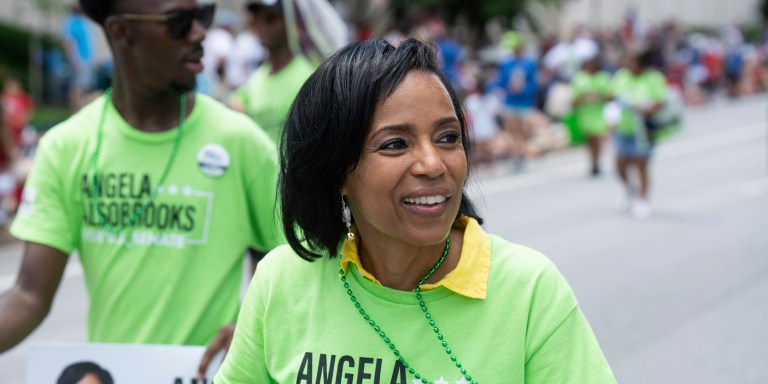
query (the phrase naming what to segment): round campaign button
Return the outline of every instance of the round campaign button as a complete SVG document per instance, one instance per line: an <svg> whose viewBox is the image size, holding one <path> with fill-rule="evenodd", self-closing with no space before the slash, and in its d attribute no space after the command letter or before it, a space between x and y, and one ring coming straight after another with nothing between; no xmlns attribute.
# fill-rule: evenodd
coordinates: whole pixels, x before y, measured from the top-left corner
<svg viewBox="0 0 768 384"><path fill-rule="evenodd" d="M230 164L230 158L228 152L221 146L217 144L207 144L201 148L197 156L197 161L202 172L208 176L215 177L221 176L226 171Z"/></svg>

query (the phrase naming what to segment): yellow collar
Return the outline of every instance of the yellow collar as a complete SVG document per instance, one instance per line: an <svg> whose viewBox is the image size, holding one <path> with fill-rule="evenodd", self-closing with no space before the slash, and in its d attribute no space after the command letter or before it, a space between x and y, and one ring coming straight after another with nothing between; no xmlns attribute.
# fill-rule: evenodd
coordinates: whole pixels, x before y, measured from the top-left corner
<svg viewBox="0 0 768 384"><path fill-rule="evenodd" d="M463 245L458 265L440 281L434 284L428 284L422 285L421 290L433 289L442 286L466 297L485 300L486 296L491 252L490 240L479 224L475 219L466 216L462 216L454 222L454 227L464 229ZM353 263L363 277L377 284L382 285L376 278L362 267L357 250L356 241L344 241L341 252L342 258L340 264L345 273L349 263Z"/></svg>

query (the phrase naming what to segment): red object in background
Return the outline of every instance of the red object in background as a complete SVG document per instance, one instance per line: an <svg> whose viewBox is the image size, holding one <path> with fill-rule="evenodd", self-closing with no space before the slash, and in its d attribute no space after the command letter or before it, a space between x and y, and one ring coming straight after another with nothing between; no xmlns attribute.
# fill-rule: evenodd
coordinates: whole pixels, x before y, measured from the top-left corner
<svg viewBox="0 0 768 384"><path fill-rule="evenodd" d="M719 83L722 78L723 70L723 56L719 54L713 53L708 53L703 54L702 60L703 64L706 68L709 73L705 82L713 86Z"/></svg>
<svg viewBox="0 0 768 384"><path fill-rule="evenodd" d="M673 62L668 65L666 72L666 78L669 85L673 85L682 88L684 84L685 79L684 78L687 68L685 64L678 62Z"/></svg>
<svg viewBox="0 0 768 384"><path fill-rule="evenodd" d="M363 27L363 28L358 29L356 37L357 41L364 41L370 39L374 37L373 31L368 27Z"/></svg>
<svg viewBox="0 0 768 384"><path fill-rule="evenodd" d="M23 147L22 136L24 130L28 124L34 107L34 102L30 95L19 89L8 88L6 83L6 88L0 98L0 103L3 110L3 120L4 129L7 129L12 142L9 144L17 149ZM24 181L19 179L12 194L14 201L12 210L15 211L22 197ZM0 148L0 165L0 169L5 170L12 162L11 153L6 153L6 148Z"/></svg>
<svg viewBox="0 0 768 384"><path fill-rule="evenodd" d="M21 92L10 93L6 92L2 96L2 106L4 111L5 125L9 131L13 140L13 144L17 146L21 146L21 136L24 129L29 122L30 116L34 106L33 100L28 94Z"/></svg>

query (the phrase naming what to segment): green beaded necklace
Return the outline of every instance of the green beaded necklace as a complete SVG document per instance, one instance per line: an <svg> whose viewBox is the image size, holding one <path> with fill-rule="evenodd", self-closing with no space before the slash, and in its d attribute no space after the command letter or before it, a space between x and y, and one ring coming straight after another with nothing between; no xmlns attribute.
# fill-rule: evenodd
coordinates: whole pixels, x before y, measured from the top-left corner
<svg viewBox="0 0 768 384"><path fill-rule="evenodd" d="M116 236L126 228L131 227L139 219L158 193L163 184L176 157L183 132L183 126L186 116L186 94L180 95L180 110L178 131L169 160L164 169L159 180L154 189L147 197L144 203L133 214L130 218L127 223L119 226L113 226L106 222L98 207L98 190L97 167L98 159L100 154L103 138L103 126L107 108L111 101L111 87L105 91L105 101L101 113L97 133L97 142L95 151L92 158L92 180L91 203L100 226Z"/></svg>
<svg viewBox="0 0 768 384"><path fill-rule="evenodd" d="M450 249L450 238L447 238L444 250L441 257L431 269L418 283L415 289L416 297L421 309L441 344L452 361L460 371L463 377L472 384L477 384L458 360L434 321L423 300L420 286L424 284L441 265L445 259ZM412 367L408 364L403 356L397 349L395 345L381 328L366 312L361 306L354 295L346 278L344 270L340 267L339 274L344 288L360 314L363 318L382 339L389 347L395 356L408 371L411 374L418 380L425 384L433 384L433 382L422 376Z"/></svg>

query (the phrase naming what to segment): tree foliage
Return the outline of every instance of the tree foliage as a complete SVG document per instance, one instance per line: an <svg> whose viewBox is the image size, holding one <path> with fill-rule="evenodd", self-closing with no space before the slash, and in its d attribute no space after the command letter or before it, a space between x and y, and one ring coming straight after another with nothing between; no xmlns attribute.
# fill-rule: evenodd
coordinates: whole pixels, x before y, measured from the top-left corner
<svg viewBox="0 0 768 384"><path fill-rule="evenodd" d="M762 0L760 4L760 8L759 10L760 14L762 17L763 22L768 22L768 0Z"/></svg>
<svg viewBox="0 0 768 384"><path fill-rule="evenodd" d="M63 12L66 7L67 2L59 0L32 0L31 3L39 10L45 13L54 14Z"/></svg>

